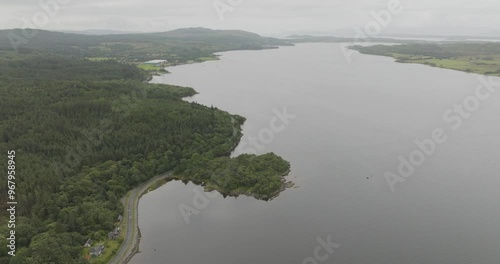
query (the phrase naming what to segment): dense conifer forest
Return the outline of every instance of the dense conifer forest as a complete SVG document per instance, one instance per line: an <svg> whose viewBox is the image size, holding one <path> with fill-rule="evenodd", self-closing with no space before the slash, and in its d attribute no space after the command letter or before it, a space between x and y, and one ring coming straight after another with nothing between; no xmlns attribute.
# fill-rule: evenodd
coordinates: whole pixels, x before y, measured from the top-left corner
<svg viewBox="0 0 500 264"><path fill-rule="evenodd" d="M7 217L0 218L0 263L53 263L88 263L82 256L82 247L88 237L97 240L105 239L123 210L120 199L129 190L156 175L173 170L180 175L192 175L188 180L209 182L214 187L224 193L240 188L262 194L271 190L274 196L281 186L283 174L289 170L289 163L273 154L232 159L227 157L237 145L241 136L240 126L246 119L212 107L186 102L181 98L197 93L191 88L147 83L149 74L130 63L115 59L96 61L69 54L56 54L48 48L44 50L33 49L16 54L6 49L0 52L0 152L3 156L0 171L7 172L7 152L15 150L17 215L16 222L16 258L9 258L6 245ZM3 180L0 189L0 204L5 207L7 200L7 183ZM214 166L231 169L233 171L217 171Z"/></svg>

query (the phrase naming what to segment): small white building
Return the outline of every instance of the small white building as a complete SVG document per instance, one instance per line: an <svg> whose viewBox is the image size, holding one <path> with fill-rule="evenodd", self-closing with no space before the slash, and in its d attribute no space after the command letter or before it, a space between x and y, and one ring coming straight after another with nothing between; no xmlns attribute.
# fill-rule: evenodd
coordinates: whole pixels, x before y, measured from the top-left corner
<svg viewBox="0 0 500 264"><path fill-rule="evenodd" d="M151 61L144 62L144 64L148 64L156 66L162 66L168 62L167 60L149 60Z"/></svg>
<svg viewBox="0 0 500 264"><path fill-rule="evenodd" d="M89 238L86 242L84 246L85 247L91 247L91 245L93 241Z"/></svg>

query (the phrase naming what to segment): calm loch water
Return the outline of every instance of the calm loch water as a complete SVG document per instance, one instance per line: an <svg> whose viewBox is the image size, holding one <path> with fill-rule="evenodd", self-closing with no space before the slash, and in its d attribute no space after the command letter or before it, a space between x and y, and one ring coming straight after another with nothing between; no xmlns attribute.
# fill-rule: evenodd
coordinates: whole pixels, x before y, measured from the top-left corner
<svg viewBox="0 0 500 264"><path fill-rule="evenodd" d="M196 185L172 182L144 196L139 203L139 222L142 235L140 251L131 262L137 264L196 264L289 264L298 263L404 264L500 264L500 91L488 99L455 131L443 119L443 113L472 94L479 83L477 75L417 65L396 63L390 58L355 53L348 64L339 44L303 44L298 46L262 51L239 51L222 53L221 60L169 68L171 74L155 77L153 82L194 87L200 94L188 99L247 117L243 141L250 143L249 137L256 137L260 146L255 148L259 153L274 152L291 162L292 171L288 178L296 183L298 188L288 189L273 201L265 202L246 197L224 199L220 195L201 198ZM397 172L400 155L406 157L417 148L414 140L430 138L435 128L442 128L448 137L446 142L437 146L435 153L426 159L406 181L397 185L395 193L391 191L383 176L386 171ZM328 240L339 245L332 253L320 248L319 255L328 257L325 261L315 260L315 250ZM279 117L275 124L285 124L269 135L276 112L286 112L290 118L284 123ZM186 221L178 207L195 209ZM261 141L259 135L267 136Z"/></svg>

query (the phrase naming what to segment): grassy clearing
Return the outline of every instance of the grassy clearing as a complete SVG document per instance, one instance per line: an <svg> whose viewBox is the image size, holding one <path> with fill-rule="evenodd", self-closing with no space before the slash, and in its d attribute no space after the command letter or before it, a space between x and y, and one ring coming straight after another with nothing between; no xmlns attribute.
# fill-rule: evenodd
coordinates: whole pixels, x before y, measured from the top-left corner
<svg viewBox="0 0 500 264"><path fill-rule="evenodd" d="M463 56L454 58L442 59L426 56L407 55L394 53L390 55L392 55L398 62L407 63L416 63L423 64L435 67L457 70L461 71L481 74L488 75L500 76L500 55L474 56Z"/></svg>
<svg viewBox="0 0 500 264"><path fill-rule="evenodd" d="M93 257L89 256L90 248L84 248L83 251L83 256L90 261L89 262L89 263L96 264L104 264L108 263L117 252L119 248L124 240L123 235L123 231L122 234L120 234L119 238L115 240L109 240L94 242L91 247L95 247L101 244L105 246L105 249L101 256L97 257Z"/></svg>
<svg viewBox="0 0 500 264"><path fill-rule="evenodd" d="M113 60L116 58L104 57L90 57L92 58L87 58L88 60L93 61L104 61L109 60Z"/></svg>
<svg viewBox="0 0 500 264"><path fill-rule="evenodd" d="M195 60L199 62L211 61L218 60L218 57L216 56L207 57L209 56L205 57L200 57Z"/></svg>
<svg viewBox="0 0 500 264"><path fill-rule="evenodd" d="M138 65L139 68L147 71L159 71L164 68L160 66L156 66L151 64L143 64L145 63Z"/></svg>
<svg viewBox="0 0 500 264"><path fill-rule="evenodd" d="M414 63L423 64L431 66L468 72L486 75L500 76L500 43L493 43L490 42L486 43L413 43L398 45L353 46L350 48L360 51L361 53L394 57L398 62L407 63Z"/></svg>
<svg viewBox="0 0 500 264"><path fill-rule="evenodd" d="M106 239L98 241L93 242L90 248L83 248L82 255L84 258L89 260L89 263L96 264L104 264L109 263L111 259L115 256L125 239L126 232L125 227L126 229L126 219L120 223L116 223L115 227L120 227L121 231L116 240L112 240ZM89 253L91 248L99 246L97 245L104 245L105 248L103 253L98 257L91 257ZM125 198L126 199L129 195L128 193Z"/></svg>

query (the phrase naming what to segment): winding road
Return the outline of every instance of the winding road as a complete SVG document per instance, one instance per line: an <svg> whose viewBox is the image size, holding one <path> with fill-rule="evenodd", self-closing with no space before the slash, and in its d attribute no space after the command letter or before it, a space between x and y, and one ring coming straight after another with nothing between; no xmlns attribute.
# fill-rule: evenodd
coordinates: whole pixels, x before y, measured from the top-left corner
<svg viewBox="0 0 500 264"><path fill-rule="evenodd" d="M123 242L115 256L111 259L110 264L124 264L128 263L138 250L140 238L140 233L138 225L138 202L143 193L154 183L172 176L172 172L171 171L164 174L156 176L139 186L128 192L126 196L122 198L125 210L123 217L123 221L125 222L125 226L121 232L125 232L125 237Z"/></svg>

